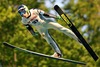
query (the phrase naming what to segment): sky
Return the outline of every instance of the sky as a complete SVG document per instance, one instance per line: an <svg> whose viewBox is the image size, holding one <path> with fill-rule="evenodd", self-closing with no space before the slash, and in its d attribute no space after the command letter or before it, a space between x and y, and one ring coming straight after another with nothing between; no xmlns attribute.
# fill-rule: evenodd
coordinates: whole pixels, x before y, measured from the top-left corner
<svg viewBox="0 0 100 67"><path fill-rule="evenodd" d="M53 9L54 5L59 5L60 7L63 7L64 6L64 4L67 4L69 2L69 0L67 0L63 2L63 0L55 0L55 3L54 4L50 2L49 0L45 0L45 6L50 9L50 11L49 12L53 14L57 13L54 10L51 10L51 9ZM63 3L62 3L63 2Z"/></svg>
<svg viewBox="0 0 100 67"><path fill-rule="evenodd" d="M51 8L55 5L60 5L58 6L63 7L66 2L66 5L69 1L70 0L66 0L65 3L64 1L62 5L62 1L64 0L55 0L57 1L53 4L49 2L51 1L47 0L45 0L45 5L49 8Z"/></svg>
<svg viewBox="0 0 100 67"><path fill-rule="evenodd" d="M64 0L66 1L60 0L55 0L56 2L55 1L54 5L51 3L50 2L50 0L46 0L45 1L45 5L49 8L53 6L56 5L60 5L58 6L63 7L65 3L66 4L71 0ZM77 3L78 1L79 0L74 0L74 3ZM51 0L52 2L53 0Z"/></svg>

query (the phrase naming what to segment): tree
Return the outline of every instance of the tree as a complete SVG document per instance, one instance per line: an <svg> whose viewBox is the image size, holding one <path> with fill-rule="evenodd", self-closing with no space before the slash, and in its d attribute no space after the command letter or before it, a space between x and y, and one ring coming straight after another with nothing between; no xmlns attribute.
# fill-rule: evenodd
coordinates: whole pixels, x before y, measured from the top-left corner
<svg viewBox="0 0 100 67"><path fill-rule="evenodd" d="M52 54L53 52L52 48L46 43L46 41L41 38L40 39L40 35L36 37L32 37L32 36L21 23L21 18L17 12L17 9L18 5L23 4L27 5L30 8L38 8L42 9L47 12L48 12L53 9L54 11L53 7L51 8L47 8L44 4L44 2L47 0L40 0L43 2L38 2L35 0L24 0L20 1L16 0L9 1L5 0L0 0L0 37L1 37L0 40L0 64L4 66L2 67L56 67L63 67L83 67L80 65L69 63L64 62L51 59L48 59L36 56L26 53L14 50L13 50L2 45L2 41L3 43L5 41L17 46L23 48L34 51L46 54ZM100 55L100 49L99 45L100 35L99 37L100 31L100 26L99 21L100 17L99 0L78 0L70 0L67 5L65 2L67 0L62 0L62 4L64 3L64 5L64 10L68 16L72 21L80 32L96 53L99 57ZM87 66L90 67L99 67L100 65L100 59L96 62L91 58L89 54L84 47L71 38L57 31L53 30L49 30L52 36L56 41L60 47L61 50L64 56L63 57L68 59L72 59L74 60L87 62ZM57 21L64 26L67 27L65 23L61 20L55 20ZM57 0L50 0L53 4L54 5L56 1ZM86 28L83 30L84 26Z"/></svg>

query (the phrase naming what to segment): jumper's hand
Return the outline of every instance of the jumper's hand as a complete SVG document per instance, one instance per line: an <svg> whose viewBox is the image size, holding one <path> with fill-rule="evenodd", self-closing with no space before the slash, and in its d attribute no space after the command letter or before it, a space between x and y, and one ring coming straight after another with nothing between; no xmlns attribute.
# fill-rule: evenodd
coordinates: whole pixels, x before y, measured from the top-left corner
<svg viewBox="0 0 100 67"><path fill-rule="evenodd" d="M54 19L58 20L62 20L63 19L59 16L58 16Z"/></svg>
<svg viewBox="0 0 100 67"><path fill-rule="evenodd" d="M35 36L38 36L39 34L40 33L36 32L31 35Z"/></svg>

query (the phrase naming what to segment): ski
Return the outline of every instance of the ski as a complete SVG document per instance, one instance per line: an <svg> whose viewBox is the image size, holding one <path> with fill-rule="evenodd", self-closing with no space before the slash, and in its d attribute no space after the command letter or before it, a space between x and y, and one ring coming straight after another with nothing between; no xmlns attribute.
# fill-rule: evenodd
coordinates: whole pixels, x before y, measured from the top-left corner
<svg viewBox="0 0 100 67"><path fill-rule="evenodd" d="M47 55L40 53L35 52L21 48L18 47L10 44L6 42L3 42L3 45L7 46L7 47L21 51L35 55L42 57L54 59L64 61L65 62L69 62L77 64L86 65L86 63L78 61L67 59L61 58L57 58Z"/></svg>
<svg viewBox="0 0 100 67"><path fill-rule="evenodd" d="M71 21L64 12L65 11L61 11L63 10L57 5L55 5L54 8L55 10L61 17L70 28L75 34L79 39L83 45L87 50L95 61L99 60L98 59L98 57L89 45L82 36L77 29L73 24Z"/></svg>

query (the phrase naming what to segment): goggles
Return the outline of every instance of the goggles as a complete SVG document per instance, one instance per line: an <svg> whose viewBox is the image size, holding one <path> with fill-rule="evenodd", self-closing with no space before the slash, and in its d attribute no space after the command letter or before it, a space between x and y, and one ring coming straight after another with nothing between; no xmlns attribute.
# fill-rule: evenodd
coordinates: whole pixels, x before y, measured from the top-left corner
<svg viewBox="0 0 100 67"><path fill-rule="evenodd" d="M22 15L26 13L25 9L19 9L18 12L21 16L24 16Z"/></svg>

